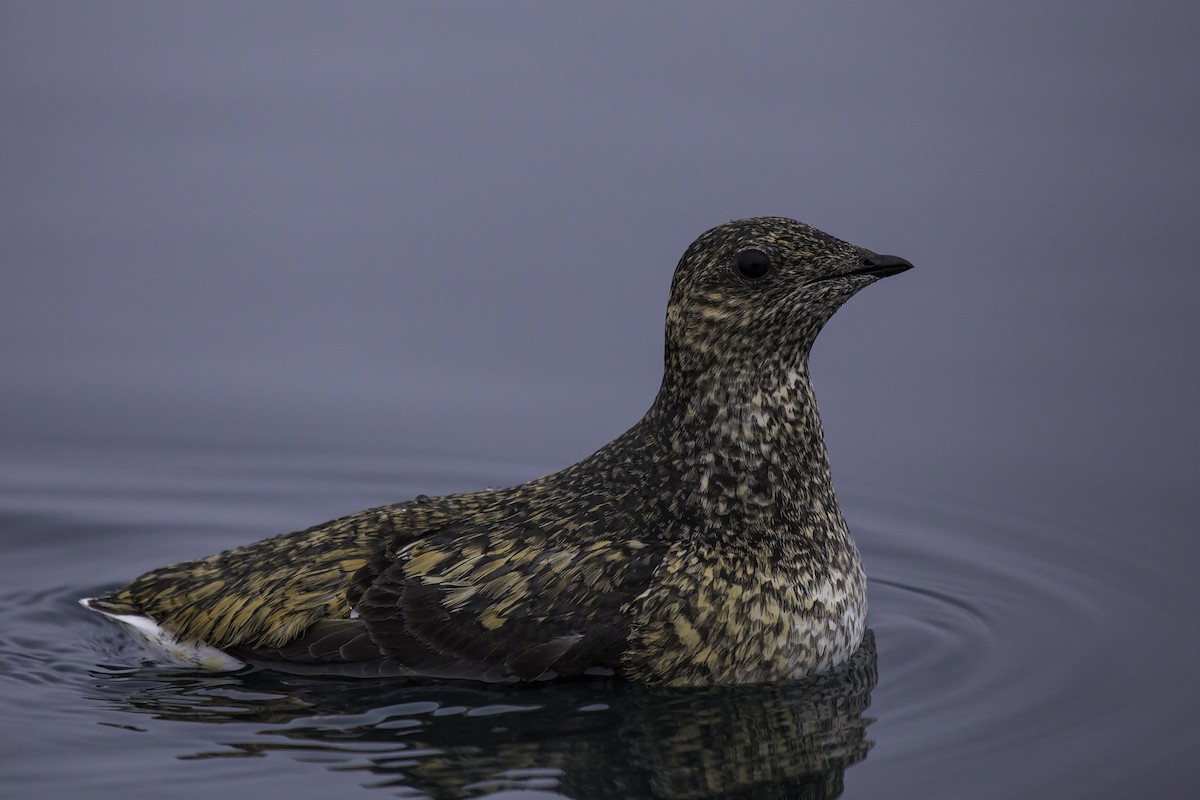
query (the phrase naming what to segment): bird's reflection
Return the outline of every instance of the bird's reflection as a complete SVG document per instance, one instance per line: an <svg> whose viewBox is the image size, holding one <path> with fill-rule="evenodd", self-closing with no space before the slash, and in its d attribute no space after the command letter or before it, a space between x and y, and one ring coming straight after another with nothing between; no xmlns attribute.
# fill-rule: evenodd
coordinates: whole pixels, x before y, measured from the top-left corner
<svg viewBox="0 0 1200 800"><path fill-rule="evenodd" d="M653 689L621 682L553 684L531 687L427 686L293 678L266 672L167 675L146 669L104 674L96 686L107 705L155 719L214 724L211 748L179 755L191 759L287 753L359 776L357 783L445 798L472 797L507 788L548 788L573 798L838 797L846 767L864 759L872 744L865 736L870 694L876 682L876 657L871 632L849 663L834 673L788 684L692 689Z"/></svg>

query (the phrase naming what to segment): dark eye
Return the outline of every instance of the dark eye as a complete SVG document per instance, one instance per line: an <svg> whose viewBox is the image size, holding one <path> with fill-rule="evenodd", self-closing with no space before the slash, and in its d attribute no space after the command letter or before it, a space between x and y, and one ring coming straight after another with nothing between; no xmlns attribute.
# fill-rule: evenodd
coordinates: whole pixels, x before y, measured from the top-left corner
<svg viewBox="0 0 1200 800"><path fill-rule="evenodd" d="M739 253L736 258L736 267L739 273L746 278L753 280L761 279L770 269L771 264L768 255L759 249L748 249Z"/></svg>

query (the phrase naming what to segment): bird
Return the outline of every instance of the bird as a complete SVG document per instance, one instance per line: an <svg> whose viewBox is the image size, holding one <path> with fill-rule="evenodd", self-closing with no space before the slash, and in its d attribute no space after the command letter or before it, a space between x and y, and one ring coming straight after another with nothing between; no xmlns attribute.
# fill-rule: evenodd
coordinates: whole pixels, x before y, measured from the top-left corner
<svg viewBox="0 0 1200 800"><path fill-rule="evenodd" d="M704 232L686 249L673 274L666 314L663 381L648 411L629 430L572 466L516 486L409 500L377 507L213 555L152 570L119 588L80 603L127 626L156 652L184 665L217 670L260 668L296 674L518 683L599 676L651 685L694 686L778 682L824 673L845 663L861 644L866 628L866 582L862 561L835 495L808 363L817 334L840 306L863 287L913 267L909 260L860 248L792 218L758 217L727 222Z"/></svg>

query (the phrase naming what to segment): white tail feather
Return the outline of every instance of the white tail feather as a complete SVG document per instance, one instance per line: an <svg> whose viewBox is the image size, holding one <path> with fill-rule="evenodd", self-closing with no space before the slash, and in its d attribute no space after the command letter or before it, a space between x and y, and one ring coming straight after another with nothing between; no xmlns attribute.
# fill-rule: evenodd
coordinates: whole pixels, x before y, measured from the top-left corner
<svg viewBox="0 0 1200 800"><path fill-rule="evenodd" d="M202 641L181 639L163 628L151 618L139 615L113 613L92 605L93 598L84 598L79 601L84 607L101 614L128 627L147 647L154 655L164 657L168 660L185 666L214 671L230 671L240 669L245 663Z"/></svg>

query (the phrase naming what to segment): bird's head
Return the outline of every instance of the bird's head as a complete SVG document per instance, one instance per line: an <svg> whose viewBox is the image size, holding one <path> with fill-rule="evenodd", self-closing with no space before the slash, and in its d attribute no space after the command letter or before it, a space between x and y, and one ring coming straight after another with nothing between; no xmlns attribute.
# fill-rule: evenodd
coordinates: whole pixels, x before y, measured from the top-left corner
<svg viewBox="0 0 1200 800"><path fill-rule="evenodd" d="M667 370L695 379L707 373L721 375L753 373L778 367L789 369L803 364L820 329L843 303L857 291L881 278L909 269L912 265L900 257L877 254L838 239L803 223L782 217L760 217L729 222L705 232L686 250L675 271L667 314Z"/></svg>

